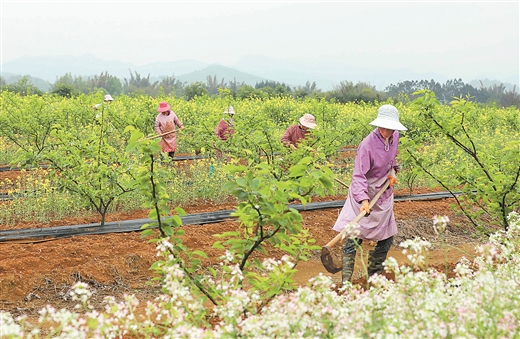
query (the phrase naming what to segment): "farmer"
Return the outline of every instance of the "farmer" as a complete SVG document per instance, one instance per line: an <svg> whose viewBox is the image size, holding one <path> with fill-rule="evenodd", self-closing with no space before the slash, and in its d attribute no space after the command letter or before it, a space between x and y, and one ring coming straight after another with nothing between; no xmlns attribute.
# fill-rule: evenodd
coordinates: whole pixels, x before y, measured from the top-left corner
<svg viewBox="0 0 520 339"><path fill-rule="evenodd" d="M162 149L162 152L168 153L168 155L173 161L174 154L177 148L176 127L179 127L180 130L184 130L184 126L177 116L174 112L170 110L170 105L166 102L161 102L157 110L159 113L156 117L154 126L155 130L158 135L162 135L162 139L159 143Z"/></svg>
<svg viewBox="0 0 520 339"><path fill-rule="evenodd" d="M348 196L332 230L341 232L348 223L356 218L359 213L366 210L366 216L359 221L359 235L347 238L342 254L342 282L351 281L355 262L356 250L363 240L369 240L377 242L373 251L369 251L368 266L368 275L371 276L376 273L382 274L383 268L383 263L392 244L394 236L398 233L393 211L394 199L394 191L393 186L396 182L396 178L392 174L392 168L397 174L398 168L396 161L396 156L398 152L399 132L407 130L399 121L398 111L394 106L386 104L379 108L377 118L369 124L377 127L359 144L356 155L350 188L348 192ZM390 185L381 196L371 211L369 207L369 201L389 179Z"/></svg>
<svg viewBox="0 0 520 339"><path fill-rule="evenodd" d="M106 104L110 104L114 99L110 96L112 95L109 94L105 95L104 102ZM99 108L102 104L97 104L93 106L94 110L98 110Z"/></svg>
<svg viewBox="0 0 520 339"><path fill-rule="evenodd" d="M306 138L308 134L310 129L313 129L317 126L315 122L315 117L311 114L305 114L299 119L299 123L289 126L283 135L281 141L284 145L293 149L298 149L298 144L302 139Z"/></svg>
<svg viewBox="0 0 520 339"><path fill-rule="evenodd" d="M224 141L228 140L228 138L234 134L234 117L235 111L233 107L229 106L224 110L223 114L227 114L227 119L225 117L220 120L214 131L216 135L220 140ZM216 150L216 156L217 160L223 160L223 152L214 145ZM213 173L213 165L210 168L211 173Z"/></svg>
<svg viewBox="0 0 520 339"><path fill-rule="evenodd" d="M225 117L220 120L218 125L215 128L215 133L218 138L224 141L228 139L234 132L233 126L234 122L234 116L235 112L233 107L231 106L230 106L222 113L227 115L227 120L226 117Z"/></svg>

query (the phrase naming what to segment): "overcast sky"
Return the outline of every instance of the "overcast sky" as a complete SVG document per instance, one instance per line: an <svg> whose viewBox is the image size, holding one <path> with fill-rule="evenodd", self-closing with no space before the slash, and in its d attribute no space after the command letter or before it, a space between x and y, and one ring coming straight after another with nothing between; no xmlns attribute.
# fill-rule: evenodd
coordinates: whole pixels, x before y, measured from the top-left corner
<svg viewBox="0 0 520 339"><path fill-rule="evenodd" d="M243 56L259 55L292 60L313 60L317 62L343 62L353 66L367 68L407 68L417 72L436 72L454 76L472 78L483 76L499 78L519 74L519 40L520 24L519 1L460 2L394 1L337 1L333 2L271 1L138 1L15 1L1 0L1 63L25 56L56 55L69 55L80 56L88 53L106 60L114 59L139 65L160 61L191 59L231 66Z"/></svg>

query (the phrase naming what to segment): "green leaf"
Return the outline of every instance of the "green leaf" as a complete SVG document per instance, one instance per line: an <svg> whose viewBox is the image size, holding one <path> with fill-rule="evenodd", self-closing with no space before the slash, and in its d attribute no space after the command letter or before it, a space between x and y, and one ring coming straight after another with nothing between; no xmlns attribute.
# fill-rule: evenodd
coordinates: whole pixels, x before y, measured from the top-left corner
<svg viewBox="0 0 520 339"><path fill-rule="evenodd" d="M182 220L179 215L176 215L172 216L172 222L175 227L178 227L182 225Z"/></svg>
<svg viewBox="0 0 520 339"><path fill-rule="evenodd" d="M307 168L306 166L302 165L293 165L289 170L289 174L291 178L297 178L302 176L305 175L305 171Z"/></svg>
<svg viewBox="0 0 520 339"><path fill-rule="evenodd" d="M288 243L292 242L291 241L291 240L290 236L282 232L280 233L281 232L277 233L277 236L281 239Z"/></svg>
<svg viewBox="0 0 520 339"><path fill-rule="evenodd" d="M198 250L196 250L192 252L194 255L198 255L199 256L207 259L208 257L206 253L202 251Z"/></svg>
<svg viewBox="0 0 520 339"><path fill-rule="evenodd" d="M181 216L186 216L187 214L184 209L180 208L181 207L178 207L174 208L174 210L175 211Z"/></svg>
<svg viewBox="0 0 520 339"><path fill-rule="evenodd" d="M173 229L170 225L166 224L163 224L161 227L161 228L165 234L169 237L171 237L174 233Z"/></svg>
<svg viewBox="0 0 520 339"><path fill-rule="evenodd" d="M212 247L216 249L220 249L224 250L225 248L222 244L222 242L220 241L216 241L213 245Z"/></svg>
<svg viewBox="0 0 520 339"><path fill-rule="evenodd" d="M326 177L324 177L323 176L319 178L319 180L325 188L332 190L333 189L333 185L330 179Z"/></svg>
<svg viewBox="0 0 520 339"><path fill-rule="evenodd" d="M158 218L157 213L155 209L151 209L149 212L148 217L148 219L154 220L158 220Z"/></svg>
<svg viewBox="0 0 520 339"><path fill-rule="evenodd" d="M142 238L149 236L151 236L153 234L153 230L149 229L147 229L141 232L141 237L144 237Z"/></svg>

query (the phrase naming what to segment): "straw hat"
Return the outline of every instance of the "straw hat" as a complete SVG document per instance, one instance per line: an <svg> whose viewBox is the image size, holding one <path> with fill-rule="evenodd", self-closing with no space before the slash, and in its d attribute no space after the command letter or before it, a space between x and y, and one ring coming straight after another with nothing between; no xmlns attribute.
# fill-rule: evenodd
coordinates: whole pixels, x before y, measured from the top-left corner
<svg viewBox="0 0 520 339"><path fill-rule="evenodd" d="M112 96L108 94L106 95L105 96L104 101L111 101L115 100L111 97Z"/></svg>
<svg viewBox="0 0 520 339"><path fill-rule="evenodd" d="M397 108L392 105L386 104L379 108L377 118L369 124L371 125L388 129L393 130L407 131L407 128L399 122L399 117Z"/></svg>
<svg viewBox="0 0 520 339"><path fill-rule="evenodd" d="M225 111L224 110L223 114L229 114L234 115L235 113L233 106L228 106L230 107L227 107Z"/></svg>
<svg viewBox="0 0 520 339"><path fill-rule="evenodd" d="M311 114L304 114L299 120L300 124L308 128L312 129L316 127L317 125L315 122L315 117Z"/></svg>
<svg viewBox="0 0 520 339"><path fill-rule="evenodd" d="M165 112L170 111L170 105L166 102L160 102L159 108L156 110L161 113Z"/></svg>

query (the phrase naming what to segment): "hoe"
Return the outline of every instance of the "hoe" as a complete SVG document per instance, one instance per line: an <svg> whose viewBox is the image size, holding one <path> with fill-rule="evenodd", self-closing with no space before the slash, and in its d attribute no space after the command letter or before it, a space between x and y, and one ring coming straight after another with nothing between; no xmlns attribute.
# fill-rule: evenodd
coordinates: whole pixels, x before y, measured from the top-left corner
<svg viewBox="0 0 520 339"><path fill-rule="evenodd" d="M322 247L321 256L321 260L323 265L326 269L330 273L334 274L342 270L342 263L338 264L334 259L331 254L331 249L336 243L344 238L347 227L346 227L328 243ZM388 179L378 192L372 199L369 204L369 209L373 209L372 208L383 193L389 186L390 182ZM351 223L357 223L366 215L366 211L362 211Z"/></svg>

